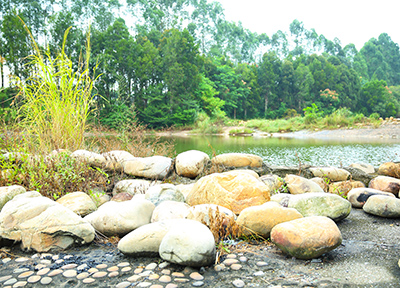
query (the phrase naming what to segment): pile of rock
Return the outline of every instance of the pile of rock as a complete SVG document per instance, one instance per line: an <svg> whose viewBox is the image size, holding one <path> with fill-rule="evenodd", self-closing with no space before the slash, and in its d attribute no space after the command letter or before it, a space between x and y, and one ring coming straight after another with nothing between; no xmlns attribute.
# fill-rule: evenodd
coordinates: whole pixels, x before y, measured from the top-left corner
<svg viewBox="0 0 400 288"><path fill-rule="evenodd" d="M353 208L362 208L365 212L382 217L400 217L400 201L397 197L400 189L400 167L394 163L384 163L375 174L375 169L368 165L354 165L346 169L331 167L306 167L296 176L289 167L267 167L259 156L236 153L218 155L210 160L207 154L199 151L188 151L180 154L174 159L158 156L138 158L125 151L113 151L102 154L79 150L70 155L97 167L120 171L134 178L117 182L112 193L112 200L107 194L75 192L68 194L55 201L45 198L37 192L28 192L21 186L0 187L0 244L9 241L20 241L23 248L44 252L53 249L65 249L74 244L82 245L92 242L97 231L107 236L121 236L118 248L126 255L145 255L158 254L164 260L182 265L197 266L212 265L215 260L215 239L209 228L214 218L223 217L238 224L243 235L256 234L264 238L268 237L285 253L301 259L315 258L336 248L342 241L342 236L335 222L345 219ZM166 184L158 181L172 175L188 178L187 185ZM209 168L220 173L205 174Z"/></svg>

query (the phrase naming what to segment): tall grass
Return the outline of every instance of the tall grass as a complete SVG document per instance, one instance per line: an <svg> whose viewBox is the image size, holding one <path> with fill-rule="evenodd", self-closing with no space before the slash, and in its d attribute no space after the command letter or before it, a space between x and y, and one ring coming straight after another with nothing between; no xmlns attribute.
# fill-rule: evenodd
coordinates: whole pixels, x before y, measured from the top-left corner
<svg viewBox="0 0 400 288"><path fill-rule="evenodd" d="M54 60L48 48L43 54L30 33L35 53L30 56L31 76L24 81L17 79L23 103L19 111L20 122L25 136L25 143L28 151L45 152L61 148L73 151L83 147L84 143L84 134L90 106L93 96L93 80L90 75L89 67L90 49L90 36L88 32L86 47L86 55L84 60L80 59L77 70L74 69L72 62L65 53L65 45L70 27L65 33L61 50Z"/></svg>

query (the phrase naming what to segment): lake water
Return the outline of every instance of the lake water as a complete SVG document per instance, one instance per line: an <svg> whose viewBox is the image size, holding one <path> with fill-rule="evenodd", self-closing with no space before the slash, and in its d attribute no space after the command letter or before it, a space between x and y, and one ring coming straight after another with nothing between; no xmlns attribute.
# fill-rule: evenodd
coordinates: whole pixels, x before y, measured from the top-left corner
<svg viewBox="0 0 400 288"><path fill-rule="evenodd" d="M276 165L295 166L299 165L299 160L303 164L337 166L335 167L347 166L352 163L363 163L370 164L376 167L385 162L394 161L400 161L400 141L392 139L369 139L346 140L307 139L287 138L263 137L234 137L212 136L192 136L188 137L174 137L169 139L174 139L177 154L189 150L197 150L205 152L211 157L215 154L229 153L233 152L254 154L262 157L267 165Z"/></svg>

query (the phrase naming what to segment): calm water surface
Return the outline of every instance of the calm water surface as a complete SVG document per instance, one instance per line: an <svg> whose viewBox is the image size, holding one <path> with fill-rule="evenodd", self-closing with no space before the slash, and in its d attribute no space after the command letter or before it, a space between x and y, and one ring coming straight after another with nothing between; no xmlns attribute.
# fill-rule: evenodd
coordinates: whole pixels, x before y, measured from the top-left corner
<svg viewBox="0 0 400 288"><path fill-rule="evenodd" d="M400 141L388 139L376 139L372 140L360 139L348 141L343 140L307 139L285 138L266 138L244 137L201 136L191 136L186 138L178 137L173 137L175 142L176 152L179 153L190 150L197 150L205 152L211 157L213 153L218 154L234 152L255 154L261 156L266 164L271 165L297 166L300 160L302 164L318 165L347 166L352 163L365 163L370 164L376 167L385 162L392 161L400 161Z"/></svg>

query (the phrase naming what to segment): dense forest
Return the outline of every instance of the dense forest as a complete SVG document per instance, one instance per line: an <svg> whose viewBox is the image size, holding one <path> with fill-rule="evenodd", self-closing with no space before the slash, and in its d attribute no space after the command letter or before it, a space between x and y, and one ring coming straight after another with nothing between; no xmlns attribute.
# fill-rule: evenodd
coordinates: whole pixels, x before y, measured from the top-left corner
<svg viewBox="0 0 400 288"><path fill-rule="evenodd" d="M0 72L1 76L0 105L3 119L11 119L19 100L15 98L17 88L11 78L9 87L5 87L5 66L9 69L11 75L27 80L32 72L27 56L33 53L32 44L21 18L44 50L55 55L60 49L65 31L71 27L66 44L66 52L76 66L84 52L88 33L90 28L91 60L96 95L93 105L94 116L93 120L111 128L117 128L136 119L153 128L188 125L192 125L201 114L216 118L250 119L255 118L271 119L301 115L306 107L316 107L326 115L342 107L367 116L376 113L383 117L400 116L400 47L384 32L377 38L372 38L358 51L353 43L342 47L339 39L330 40L296 20L290 23L288 32L277 31L274 35L256 34L237 23L226 21L221 3L204 0L131 0L122 1L114 0L103 1L95 0L1 0L0 5Z"/></svg>

